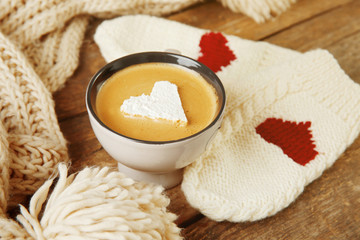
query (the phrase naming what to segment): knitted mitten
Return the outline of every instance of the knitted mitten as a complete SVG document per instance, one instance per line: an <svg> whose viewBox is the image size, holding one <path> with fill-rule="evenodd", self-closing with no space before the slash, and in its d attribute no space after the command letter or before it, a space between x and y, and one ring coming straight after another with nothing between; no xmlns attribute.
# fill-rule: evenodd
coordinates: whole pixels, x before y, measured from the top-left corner
<svg viewBox="0 0 360 240"><path fill-rule="evenodd" d="M334 58L326 50L316 50L303 54L262 42L255 42L195 28L167 20L139 15L123 17L103 22L98 28L94 37L105 59L109 61L130 53L145 51L162 51L166 49L177 49L183 54L198 60L209 66L223 82L227 95L227 104L223 124L210 149L185 170L182 188L189 203L210 218L217 220L243 221L260 219L272 215L289 205L303 190L305 186L320 176L325 169L331 166L343 151L354 141L360 130L360 86L352 81L341 69Z"/></svg>

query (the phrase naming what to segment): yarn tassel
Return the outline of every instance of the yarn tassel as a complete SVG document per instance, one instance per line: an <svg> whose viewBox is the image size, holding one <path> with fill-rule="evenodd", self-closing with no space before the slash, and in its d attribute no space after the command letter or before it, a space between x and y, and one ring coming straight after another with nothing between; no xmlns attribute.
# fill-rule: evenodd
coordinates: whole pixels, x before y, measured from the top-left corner
<svg viewBox="0 0 360 240"><path fill-rule="evenodd" d="M137 183L130 179L125 177L119 172L112 171L108 168L86 168L77 174L67 176L67 167L63 164L58 164L59 178L50 196L49 191L53 184L53 179L46 181L33 196L28 211L24 206L20 206L21 214L17 216L17 220L21 223L26 231L32 238L41 240L50 239L144 239L181 239L180 230L173 222L177 216L165 210L170 201L162 193L163 187L142 183ZM45 208L43 206L48 198Z"/></svg>

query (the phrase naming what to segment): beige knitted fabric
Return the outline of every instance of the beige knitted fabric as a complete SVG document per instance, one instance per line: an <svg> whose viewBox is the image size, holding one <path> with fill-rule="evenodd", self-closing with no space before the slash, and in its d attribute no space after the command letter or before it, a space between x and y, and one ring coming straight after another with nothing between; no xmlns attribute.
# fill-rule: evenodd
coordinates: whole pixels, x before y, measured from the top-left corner
<svg viewBox="0 0 360 240"><path fill-rule="evenodd" d="M54 104L51 95L23 56L4 35L0 33L0 102L2 130L6 132L2 136L3 155L10 167L10 194L18 193L25 194L33 193L49 176L58 162L67 160L66 143L59 128L54 110Z"/></svg>
<svg viewBox="0 0 360 240"><path fill-rule="evenodd" d="M103 22L98 28L94 37L106 61L111 61L122 56L143 51L163 51L167 49L175 49L185 55L203 62L218 75L225 87L227 99L223 123L210 148L198 159L185 170L182 188L189 203L208 217L217 221L227 220L235 222L258 220L275 214L286 207L300 195L306 186L321 175L325 169L330 167L360 133L360 86L352 81L344 72L330 53L325 50L314 50L304 54L263 42L257 42L193 27L160 18L141 15L121 17ZM121 36L128 36L124 40Z"/></svg>

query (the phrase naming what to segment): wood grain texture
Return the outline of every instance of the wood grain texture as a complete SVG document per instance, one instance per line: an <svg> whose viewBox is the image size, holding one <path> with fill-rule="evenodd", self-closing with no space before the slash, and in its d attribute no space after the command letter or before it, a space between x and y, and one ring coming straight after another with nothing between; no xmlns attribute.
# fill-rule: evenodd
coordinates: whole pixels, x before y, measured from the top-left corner
<svg viewBox="0 0 360 240"><path fill-rule="evenodd" d="M300 51L302 52L317 48L326 48L360 31L360 1L354 1L328 11L318 16L302 22L284 31L278 33L265 39L265 41L288 48Z"/></svg>
<svg viewBox="0 0 360 240"><path fill-rule="evenodd" d="M321 177L306 187L303 193L287 208L273 216L259 221L242 223L216 222L204 216L189 205L179 186L164 192L172 200L168 209L179 216L176 222L183 229L182 233L185 239L307 239L360 239L360 190L360 136L340 157L331 168L325 171ZM332 53L346 73L355 81L360 83L360 0L299 0L291 9L275 19L262 24L258 24L242 14L234 13L223 7L217 1L207 1L167 17L168 19L181 22L196 27L217 31L247 39L266 41L284 47L303 52L313 49L320 48L326 49ZM102 21L96 18L87 33L86 40L82 47L79 67L63 89L54 94L56 106L56 112L60 122L60 126L69 144L69 149L72 160L72 171L78 171L87 166L108 166L116 168L116 163L103 149L95 137L90 126L85 106L85 90L90 79L105 63L92 37L97 25Z"/></svg>
<svg viewBox="0 0 360 240"><path fill-rule="evenodd" d="M348 0L319 0L315 1L311 0L301 0L296 4L292 5L288 11L273 19L262 24L258 24L246 16L232 12L228 9L223 8L220 3L213 1L174 15L168 17L168 19L178 21L195 27L212 30L213 31L220 31L226 34L239 36L246 39L257 40L263 39L278 32L284 31L294 25L301 22L343 5L352 1Z"/></svg>

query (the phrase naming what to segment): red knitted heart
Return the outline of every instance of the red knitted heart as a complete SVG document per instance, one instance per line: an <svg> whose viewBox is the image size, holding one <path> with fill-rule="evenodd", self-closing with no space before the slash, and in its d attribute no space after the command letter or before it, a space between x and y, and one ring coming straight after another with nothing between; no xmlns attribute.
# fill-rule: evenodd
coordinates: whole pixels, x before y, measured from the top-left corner
<svg viewBox="0 0 360 240"><path fill-rule="evenodd" d="M256 127L256 132L264 139L268 142L276 145L282 149L285 154L291 158L297 163L304 166L308 163L315 158L318 153L315 149L316 146L312 140L312 134L308 127L312 126L310 121L297 123L296 122L284 121L281 119L272 118L268 118L262 123Z"/></svg>
<svg viewBox="0 0 360 240"><path fill-rule="evenodd" d="M208 67L215 72L221 70L221 67L225 67L229 65L231 61L236 60L236 57L231 49L227 45L227 39L220 33L209 32L204 34L201 38L199 45L201 49L200 51L202 55L198 59L198 61L204 64Z"/></svg>

